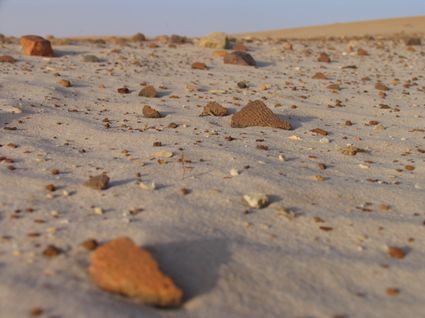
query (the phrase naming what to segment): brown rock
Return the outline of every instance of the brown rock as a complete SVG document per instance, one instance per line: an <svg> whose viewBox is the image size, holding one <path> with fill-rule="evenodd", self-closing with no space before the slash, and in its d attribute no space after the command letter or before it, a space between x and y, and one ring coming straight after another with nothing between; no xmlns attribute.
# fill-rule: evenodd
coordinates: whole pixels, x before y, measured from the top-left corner
<svg viewBox="0 0 425 318"><path fill-rule="evenodd" d="M145 105L143 109L143 113L144 117L149 118L161 118L161 114L156 110L148 105Z"/></svg>
<svg viewBox="0 0 425 318"><path fill-rule="evenodd" d="M182 292L174 283L170 278L161 272L157 263L148 251L137 247L131 239L125 237L121 237L113 240L98 248L91 254L90 261L89 274L97 286L107 291L122 294L140 301L149 305L164 307L178 306L181 302L182 296Z"/></svg>
<svg viewBox="0 0 425 318"><path fill-rule="evenodd" d="M11 56L9 55L3 55L1 56L0 57L0 63L12 63L10 64L16 63L17 60Z"/></svg>
<svg viewBox="0 0 425 318"><path fill-rule="evenodd" d="M81 243L81 246L85 248L86 249L91 251L96 249L97 248L99 244L98 244L97 240L93 239L88 239Z"/></svg>
<svg viewBox="0 0 425 318"><path fill-rule="evenodd" d="M151 85L148 85L141 90L138 95L141 96L151 98L153 98L157 96L157 92L155 88Z"/></svg>
<svg viewBox="0 0 425 318"><path fill-rule="evenodd" d="M117 91L118 93L123 94L129 94L130 92L130 90L126 87L121 87L123 88L118 88Z"/></svg>
<svg viewBox="0 0 425 318"><path fill-rule="evenodd" d="M138 42L143 42L147 40L145 35L142 33L136 33L131 39L133 40L131 41Z"/></svg>
<svg viewBox="0 0 425 318"><path fill-rule="evenodd" d="M39 56L52 57L53 55L53 50L50 42L42 37L33 35L25 35L27 36L22 36L20 40L20 43L23 49L24 54L34 56Z"/></svg>
<svg viewBox="0 0 425 318"><path fill-rule="evenodd" d="M258 100L250 102L238 112L233 115L231 121L231 127L236 128L241 128L257 126L278 128L283 129L289 130L292 128L289 122L279 119L262 101Z"/></svg>
<svg viewBox="0 0 425 318"><path fill-rule="evenodd" d="M388 246L388 253L390 257L398 259L402 259L404 258L406 254L404 250L402 248L394 246L390 246L389 248Z"/></svg>
<svg viewBox="0 0 425 318"><path fill-rule="evenodd" d="M405 39L405 42L407 46L420 46L421 44L421 39L419 38L409 38Z"/></svg>
<svg viewBox="0 0 425 318"><path fill-rule="evenodd" d="M223 60L225 64L231 64L249 66L256 66L256 62L252 56L248 53L234 51L236 52L229 53L224 56Z"/></svg>
<svg viewBox="0 0 425 318"><path fill-rule="evenodd" d="M208 70L208 66L204 63L198 62L196 62L191 65L192 70L193 69L202 70Z"/></svg>
<svg viewBox="0 0 425 318"><path fill-rule="evenodd" d="M245 44L241 42L237 42L233 47L234 52L235 51L242 52L247 52L248 50L248 49Z"/></svg>
<svg viewBox="0 0 425 318"><path fill-rule="evenodd" d="M367 56L369 55L367 51L361 48L360 47L357 51L357 55L360 56Z"/></svg>
<svg viewBox="0 0 425 318"><path fill-rule="evenodd" d="M84 185L93 189L99 190L103 190L108 188L110 178L104 173L101 174L96 176L90 176L88 180L84 183Z"/></svg>
<svg viewBox="0 0 425 318"><path fill-rule="evenodd" d="M328 135L328 132L320 128L314 128L316 129L312 129L311 132L312 132L319 135L326 136Z"/></svg>
<svg viewBox="0 0 425 318"><path fill-rule="evenodd" d="M49 245L42 251L43 256L51 258L57 256L62 253L62 250L54 245Z"/></svg>
<svg viewBox="0 0 425 318"><path fill-rule="evenodd" d="M58 84L64 87L70 87L72 86L70 81L68 80L62 79L58 81Z"/></svg>
<svg viewBox="0 0 425 318"><path fill-rule="evenodd" d="M211 116L209 115L216 116L225 116L229 113L228 112L227 108L223 107L223 106L216 102L210 102L204 107L203 111L200 116Z"/></svg>
<svg viewBox="0 0 425 318"><path fill-rule="evenodd" d="M330 63L331 61L331 60L328 54L326 53L321 53L319 57L318 56L318 61L321 62Z"/></svg>
<svg viewBox="0 0 425 318"><path fill-rule="evenodd" d="M174 34L173 36L172 34L168 40L168 43L171 44L184 44L189 42L188 38L184 36L176 35Z"/></svg>
<svg viewBox="0 0 425 318"><path fill-rule="evenodd" d="M324 73L318 72L311 78L313 79L322 80L326 80L328 79L326 75Z"/></svg>
<svg viewBox="0 0 425 318"><path fill-rule="evenodd" d="M378 90L383 91L387 91L390 89L387 86L380 82L379 82L375 84L375 88Z"/></svg>

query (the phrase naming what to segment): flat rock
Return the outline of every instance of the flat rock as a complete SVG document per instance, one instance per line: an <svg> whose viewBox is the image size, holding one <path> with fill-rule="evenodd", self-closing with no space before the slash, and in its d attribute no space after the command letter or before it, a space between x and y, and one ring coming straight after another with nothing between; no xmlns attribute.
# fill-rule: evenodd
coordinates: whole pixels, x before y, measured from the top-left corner
<svg viewBox="0 0 425 318"><path fill-rule="evenodd" d="M103 174L102 174L95 176L90 176L88 180L84 183L84 185L90 188L98 190L104 190L108 188L110 179L104 172Z"/></svg>
<svg viewBox="0 0 425 318"><path fill-rule="evenodd" d="M148 251L135 245L133 241L126 237L120 237L115 239L96 249L91 255L90 260L89 273L95 284L102 289L110 292L117 293L133 298L145 304L163 307L172 307L180 305L183 293L174 283L171 278L161 272L158 264Z"/></svg>
<svg viewBox="0 0 425 318"><path fill-rule="evenodd" d="M37 56L52 57L53 55L53 49L52 49L50 41L47 40L42 37L34 35L25 35L20 38L20 43L22 47L24 54L33 56Z"/></svg>
<svg viewBox="0 0 425 318"><path fill-rule="evenodd" d="M208 70L208 66L204 63L200 62L196 62L191 65L192 70L193 69L200 70Z"/></svg>
<svg viewBox="0 0 425 318"><path fill-rule="evenodd" d="M249 103L238 112L233 115L231 121L231 127L236 128L242 128L258 126L265 127L270 127L283 129L288 130L292 129L291 124L287 121L279 119L262 101L256 100Z"/></svg>

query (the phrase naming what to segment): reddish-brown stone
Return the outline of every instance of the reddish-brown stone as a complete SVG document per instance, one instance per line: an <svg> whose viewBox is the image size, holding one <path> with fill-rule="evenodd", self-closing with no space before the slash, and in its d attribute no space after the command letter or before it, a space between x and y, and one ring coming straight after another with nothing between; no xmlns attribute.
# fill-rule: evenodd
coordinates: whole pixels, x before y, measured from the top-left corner
<svg viewBox="0 0 425 318"><path fill-rule="evenodd" d="M50 41L47 40L42 37L34 35L25 35L27 36L22 36L20 40L20 43L23 49L24 54L33 56L37 56L52 57L53 55L53 49L52 49Z"/></svg>

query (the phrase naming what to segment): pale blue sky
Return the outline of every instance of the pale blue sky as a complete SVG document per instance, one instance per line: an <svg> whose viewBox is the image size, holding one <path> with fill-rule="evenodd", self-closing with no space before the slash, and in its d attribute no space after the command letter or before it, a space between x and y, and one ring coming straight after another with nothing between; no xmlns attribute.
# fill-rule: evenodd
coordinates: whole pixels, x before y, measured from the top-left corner
<svg viewBox="0 0 425 318"><path fill-rule="evenodd" d="M9 35L36 34L44 35L51 34L58 36L87 35L130 35L140 31L150 36L161 34L201 35L212 31L239 32L275 29L329 23L360 20L394 17L425 15L425 0L298 0L294 1L278 0L138 0L0 0L0 33Z"/></svg>

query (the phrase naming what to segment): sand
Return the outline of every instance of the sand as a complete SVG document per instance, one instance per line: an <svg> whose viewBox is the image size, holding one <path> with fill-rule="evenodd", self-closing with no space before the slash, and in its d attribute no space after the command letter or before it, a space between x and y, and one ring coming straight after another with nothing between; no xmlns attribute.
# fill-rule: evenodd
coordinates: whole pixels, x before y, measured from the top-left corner
<svg viewBox="0 0 425 318"><path fill-rule="evenodd" d="M265 41L246 44L258 67L224 65L222 58L213 58L213 51L188 44L171 48L166 45L153 49L135 43L98 45L89 43L53 47L60 57L46 58L22 56L19 45L3 44L0 51L18 58L17 64L0 63L0 158L0 192L0 317L27 317L42 312L42 317L420 317L425 313L425 270L423 264L425 253L425 167L424 162L425 46L416 46L412 51L399 39L382 41L293 41L293 50L287 50L281 42ZM183 305L178 309L156 309L98 289L88 276L89 251L79 245L87 239L96 239L101 244L120 236L127 236L153 253L161 268L184 292ZM208 102L216 101L234 113L251 101L259 99L293 126L292 131L264 127L230 128L231 117L199 116ZM271 204L261 209L252 209L243 203L242 197L254 193L266 193ZM110 177L109 188L102 191L83 186L89 177L104 173ZM158 99L137 96L143 85L153 84L159 94ZM145 104L161 112L162 118L144 118L142 112ZM49 244L59 248L57 255L46 257L43 252ZM385 97L374 86L379 80L390 88ZM100 63L82 62L87 53L100 57ZM332 63L317 62L320 52L328 52ZM191 70L193 62L205 63L209 70ZM311 79L318 72L324 73L329 80ZM360 57L355 53L359 46L370 54ZM63 87L57 82L62 79L69 80L72 87ZM241 90L236 84L245 80L249 87ZM124 87L129 88L129 94L120 94L117 90ZM326 88L332 84L339 84L340 90ZM387 253L399 247L405 255L398 253ZM348 44L355 50L346 54Z"/></svg>

